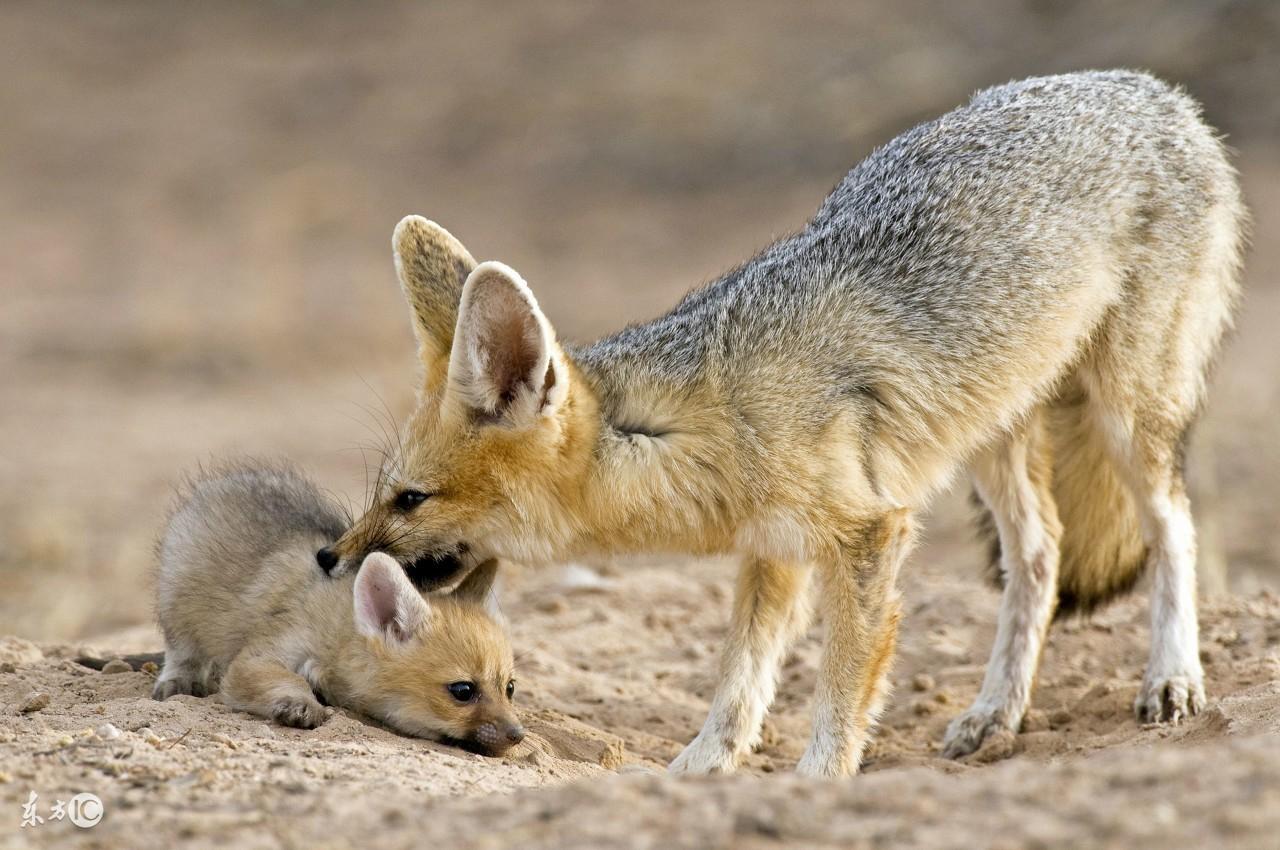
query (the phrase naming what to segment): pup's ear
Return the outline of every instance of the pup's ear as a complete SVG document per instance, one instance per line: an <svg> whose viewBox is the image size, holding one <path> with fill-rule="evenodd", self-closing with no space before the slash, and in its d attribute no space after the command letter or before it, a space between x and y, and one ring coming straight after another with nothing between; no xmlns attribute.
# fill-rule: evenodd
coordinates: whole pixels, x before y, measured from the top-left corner
<svg viewBox="0 0 1280 850"><path fill-rule="evenodd" d="M498 559L492 559L474 568L454 589L451 595L461 600L482 605L493 619L501 623L505 622L499 604L496 581L498 577L499 563Z"/></svg>
<svg viewBox="0 0 1280 850"><path fill-rule="evenodd" d="M425 367L425 388L429 393L439 387L446 374L463 286L468 276L476 266L476 262L462 244L441 226L420 216L410 215L399 222L392 237L397 274L403 291L411 309L415 334L419 345L419 355Z"/></svg>
<svg viewBox="0 0 1280 850"><path fill-rule="evenodd" d="M430 617L430 606L409 581L400 565L388 555L376 551L366 557L359 570L354 585L354 618L357 631L367 636L379 638L390 644L401 644L411 639Z"/></svg>
<svg viewBox="0 0 1280 850"><path fill-rule="evenodd" d="M554 415L567 395L568 377L565 362L552 330L529 287L515 271L498 262L484 262L471 273L464 286L449 367L449 390L463 406L486 420L514 427L532 426L540 417Z"/></svg>

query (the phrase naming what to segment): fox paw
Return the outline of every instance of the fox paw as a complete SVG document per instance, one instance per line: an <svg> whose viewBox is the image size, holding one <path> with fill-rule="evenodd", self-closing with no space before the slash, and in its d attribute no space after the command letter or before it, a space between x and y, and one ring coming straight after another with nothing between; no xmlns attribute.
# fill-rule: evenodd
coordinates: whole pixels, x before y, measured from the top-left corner
<svg viewBox="0 0 1280 850"><path fill-rule="evenodd" d="M957 759L971 754L979 749L986 738L1000 730L1014 731L1001 712L984 708L972 707L951 721L944 736L942 756L948 759Z"/></svg>
<svg viewBox="0 0 1280 850"><path fill-rule="evenodd" d="M669 766L669 772L675 774L703 775L733 772L737 766L737 757L731 749L727 747L723 741L708 737L702 732L696 737Z"/></svg>
<svg viewBox="0 0 1280 850"><path fill-rule="evenodd" d="M298 728L311 729L323 724L327 718L327 711L314 699L309 700L289 697L278 700L272 705L271 712L272 719L281 725Z"/></svg>
<svg viewBox="0 0 1280 850"><path fill-rule="evenodd" d="M1134 705L1135 713L1141 723L1171 723L1176 725L1183 720L1199 713L1205 705L1205 696L1201 674L1187 674L1160 676L1149 674L1145 676Z"/></svg>
<svg viewBox="0 0 1280 850"><path fill-rule="evenodd" d="M176 695L189 695L199 697L204 697L208 695L208 689L199 677L173 676L168 678L164 678L157 680L154 686L152 695L155 700L162 701Z"/></svg>

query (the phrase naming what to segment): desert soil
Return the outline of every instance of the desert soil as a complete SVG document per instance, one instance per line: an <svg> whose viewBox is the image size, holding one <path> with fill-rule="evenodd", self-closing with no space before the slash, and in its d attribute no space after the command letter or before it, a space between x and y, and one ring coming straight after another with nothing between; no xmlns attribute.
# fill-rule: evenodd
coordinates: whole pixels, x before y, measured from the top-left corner
<svg viewBox="0 0 1280 850"><path fill-rule="evenodd" d="M341 711L314 732L286 729L224 708L215 697L150 700L150 674L91 672L69 659L79 652L113 653L157 648L157 636L144 628L77 644L37 644L10 637L0 647L0 809L5 818L4 840L17 846L169 847L212 844L234 847L362 847L375 834L378 846L545 847L953 846L1132 846L1134 841L1273 847L1280 824L1280 597L1268 591L1204 604L1203 655L1212 697L1208 711L1177 727L1139 726L1130 712L1145 653L1145 610L1138 598L1058 628L1046 653L1039 689L1021 735L996 738L961 763L940 760L937 746L946 722L977 691L995 594L946 568L947 547L930 545L906 582L907 612L893 703L857 780L825 783L788 775L804 746L820 629L814 629L787 664L762 748L748 758L741 776L676 781L662 769L697 729L710 697L716 646L728 609L729 563L633 566L584 581L585 572L521 573L508 579L504 594L519 655L520 705L532 735L504 759L491 759L400 736ZM108 814L98 826L82 831L65 821L12 831L30 790L38 790L45 805L87 790L102 797Z"/></svg>
<svg viewBox="0 0 1280 850"><path fill-rule="evenodd" d="M1280 477L1280 169L1280 7L1268 0L1037 3L822 2L787 11L755 3L341 4L4 4L0 21L0 631L0 743L0 847L822 847L1277 846L1280 841ZM1145 67L1187 84L1234 147L1256 224L1238 330L1219 367L1191 466L1208 578L1201 610L1209 708L1179 727L1140 727L1130 711L1146 652L1146 592L1054 629L1027 725L958 764L937 757L944 725L975 695L992 635L997 596L979 580L982 554L971 539L963 480L933 506L903 582L907 605L891 705L859 778L823 784L791 775L805 742L821 625L817 623L788 660L763 744L736 776L676 780L661 771L697 730L706 711L730 602L732 562L657 560L532 571L513 566L503 581L530 740L499 761L400 736L341 712L313 732L290 731L222 708L216 698L151 701L149 674L90 672L73 657L161 648L151 623L150 550L174 480L197 462L229 454L288 455L354 504L363 500L367 468L414 401L412 337L390 266L389 233L400 216L416 211L443 222L478 255L520 268L561 334L576 340L659 313L684 292L801 223L846 169L879 142L986 85L1029 74L1114 65ZM90 791L105 801L104 821L83 831L64 821L20 828L22 805L34 790L44 817L55 800Z"/></svg>

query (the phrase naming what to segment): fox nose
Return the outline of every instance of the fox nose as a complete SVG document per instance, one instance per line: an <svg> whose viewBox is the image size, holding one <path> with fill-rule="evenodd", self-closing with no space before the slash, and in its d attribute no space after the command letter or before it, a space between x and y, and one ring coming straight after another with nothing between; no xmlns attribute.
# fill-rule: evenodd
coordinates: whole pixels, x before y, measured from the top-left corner
<svg viewBox="0 0 1280 850"><path fill-rule="evenodd" d="M339 561L338 555L329 547L323 547L316 552L315 556L317 564L328 574L330 574Z"/></svg>
<svg viewBox="0 0 1280 850"><path fill-rule="evenodd" d="M518 744L524 739L526 733L522 726L510 726L506 731L506 737L512 746Z"/></svg>

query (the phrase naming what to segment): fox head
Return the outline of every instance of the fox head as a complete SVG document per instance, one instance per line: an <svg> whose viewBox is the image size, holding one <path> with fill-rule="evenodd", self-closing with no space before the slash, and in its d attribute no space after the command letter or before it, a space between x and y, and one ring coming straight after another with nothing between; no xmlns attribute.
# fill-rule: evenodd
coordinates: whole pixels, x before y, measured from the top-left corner
<svg viewBox="0 0 1280 850"><path fill-rule="evenodd" d="M522 740L525 734L512 703L515 689L513 654L505 632L480 598L489 595L489 582L464 582L451 596L426 599L410 582L397 562L381 552L368 555L357 574L353 585L354 623L357 637L343 661L356 706L402 733L446 742L487 755L500 755Z"/></svg>
<svg viewBox="0 0 1280 850"><path fill-rule="evenodd" d="M477 564L496 556L534 563L557 557L558 542L573 536L573 503L580 498L590 454L593 397L584 387L528 286L515 271L498 262L476 263L463 246L440 226L413 215L399 223L393 240L398 276L411 309L424 375L418 406L406 424L396 451L384 466L372 506L339 541L316 555L322 566L340 575L375 550L394 556L419 589L432 590L455 582Z"/></svg>

